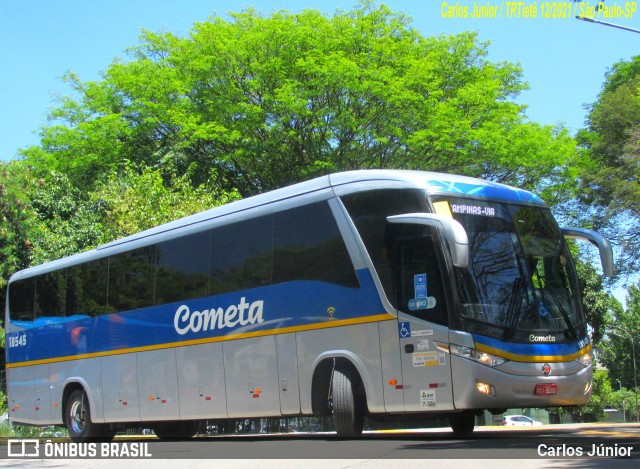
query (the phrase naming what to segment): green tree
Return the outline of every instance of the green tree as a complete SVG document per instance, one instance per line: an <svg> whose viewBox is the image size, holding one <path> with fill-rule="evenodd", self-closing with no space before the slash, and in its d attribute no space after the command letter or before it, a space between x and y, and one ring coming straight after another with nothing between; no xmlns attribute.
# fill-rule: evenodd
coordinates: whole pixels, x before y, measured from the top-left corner
<svg viewBox="0 0 640 469"><path fill-rule="evenodd" d="M189 171L183 176L171 175L165 179L160 171L144 167L140 173L130 166L121 171L113 171L104 183L98 184L96 190L89 194L90 203L100 217L104 242L130 235L146 229L224 204L239 198L237 192L225 192L216 189L211 181L194 188L189 181Z"/></svg>
<svg viewBox="0 0 640 469"><path fill-rule="evenodd" d="M607 338L601 343L601 361L609 369L612 381L621 380L623 386L629 389L634 389L633 349L635 348L636 356L636 368L640 363L640 342L638 338L640 334L640 283L628 287L627 304L625 311L618 311L607 331ZM635 378L640 384L640 373ZM632 346L631 340L635 341Z"/></svg>
<svg viewBox="0 0 640 469"><path fill-rule="evenodd" d="M37 222L31 226L30 231L32 242L31 259L32 264L36 265L87 250L109 240L105 236L105 232L101 218L95 207L89 203L87 194L74 187L63 173L51 172L43 177L39 178L30 191L29 196L30 204L37 217Z"/></svg>
<svg viewBox="0 0 640 469"><path fill-rule="evenodd" d="M621 246L620 268L627 273L637 271L640 266L640 189L638 178L640 171L640 55L628 61L616 63L607 74L601 91L596 102L591 105L587 120L587 128L580 131L577 138L584 151L583 156L580 160L578 177L579 187L577 194L592 225L605 231L609 238Z"/></svg>
<svg viewBox="0 0 640 469"><path fill-rule="evenodd" d="M587 404L579 408L578 413L588 421L600 421L604 419L605 409L610 407L613 400L613 391L607 370L600 370L596 369L593 374L592 393Z"/></svg>
<svg viewBox="0 0 640 469"><path fill-rule="evenodd" d="M36 215L30 203L29 194L35 183L31 170L23 163L15 162L0 162L0 304L5 305L5 291L7 283L12 274L18 270L27 267L31 261L31 250L33 245L30 232L36 221Z"/></svg>
<svg viewBox="0 0 640 469"><path fill-rule="evenodd" d="M99 82L84 82L71 73L66 77L76 96L64 98L51 115L51 123L41 130L41 144L23 151L23 155L36 167L64 172L77 187L90 187L126 159L139 167L148 166L183 174L196 163L198 170L189 174L194 188L207 181L213 168L216 186L224 190L238 189L243 197L334 171L367 168L406 168L456 172L532 188L552 181L575 155L575 143L563 127L542 126L525 120L523 107L512 100L526 87L518 65L487 61L488 43L480 43L474 33L426 38L411 27L410 18L366 1L349 11L338 11L330 17L310 9L297 14L281 11L266 16L252 9L230 15L230 21L217 17L195 25L186 39L167 33L143 32L140 45L132 48L129 62L113 61Z"/></svg>
<svg viewBox="0 0 640 469"><path fill-rule="evenodd" d="M583 305L587 319L591 328L591 336L594 346L598 347L602 339L605 335L607 326L613 322L614 318L620 315L622 311L622 306L617 299L607 292L603 282L603 278L595 269L592 262L588 259L584 260L578 257L576 267L580 281Z"/></svg>
<svg viewBox="0 0 640 469"><path fill-rule="evenodd" d="M635 396L632 389L623 388L621 389L616 389L611 396L610 406L624 413L624 418L627 422L632 421L636 421ZM613 380L612 384L615 389L618 385L617 380Z"/></svg>

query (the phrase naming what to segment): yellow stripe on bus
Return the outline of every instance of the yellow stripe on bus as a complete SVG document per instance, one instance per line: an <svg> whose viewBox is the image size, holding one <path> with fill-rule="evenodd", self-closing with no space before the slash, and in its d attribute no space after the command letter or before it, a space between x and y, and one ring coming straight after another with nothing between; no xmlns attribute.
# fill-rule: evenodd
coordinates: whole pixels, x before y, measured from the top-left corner
<svg viewBox="0 0 640 469"><path fill-rule="evenodd" d="M569 355L524 355L511 353L500 349L480 344L476 344L476 349L483 352L489 353L493 355L513 361L530 363L541 362L566 362L575 360L591 351L591 345L588 345L579 351Z"/></svg>
<svg viewBox="0 0 640 469"><path fill-rule="evenodd" d="M83 359L110 356L180 347L235 340L273 335L315 330L384 321L397 319L389 314L385 313L377 315L351 319L338 320L301 326L295 326L223 336L212 337L145 346L128 348L117 350L74 355L54 358L11 363L6 365L7 368L13 368L70 361Z"/></svg>

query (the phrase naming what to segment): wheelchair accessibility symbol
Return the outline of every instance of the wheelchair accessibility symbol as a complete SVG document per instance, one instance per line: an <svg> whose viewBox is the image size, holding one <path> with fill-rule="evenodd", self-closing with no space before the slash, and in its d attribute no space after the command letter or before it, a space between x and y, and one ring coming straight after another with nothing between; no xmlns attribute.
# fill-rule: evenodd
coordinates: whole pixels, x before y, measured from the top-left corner
<svg viewBox="0 0 640 469"><path fill-rule="evenodd" d="M400 338L406 338L411 336L410 323L408 322L400 322L398 326L399 330L399 334Z"/></svg>

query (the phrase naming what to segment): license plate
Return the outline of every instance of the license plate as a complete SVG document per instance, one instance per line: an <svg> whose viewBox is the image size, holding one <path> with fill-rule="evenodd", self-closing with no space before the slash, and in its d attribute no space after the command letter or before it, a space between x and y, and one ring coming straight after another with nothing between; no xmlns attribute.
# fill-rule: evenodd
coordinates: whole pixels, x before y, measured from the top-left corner
<svg viewBox="0 0 640 469"><path fill-rule="evenodd" d="M557 384L553 383L547 383L543 384L536 384L535 390L534 394L543 396L550 395L555 395L557 392Z"/></svg>

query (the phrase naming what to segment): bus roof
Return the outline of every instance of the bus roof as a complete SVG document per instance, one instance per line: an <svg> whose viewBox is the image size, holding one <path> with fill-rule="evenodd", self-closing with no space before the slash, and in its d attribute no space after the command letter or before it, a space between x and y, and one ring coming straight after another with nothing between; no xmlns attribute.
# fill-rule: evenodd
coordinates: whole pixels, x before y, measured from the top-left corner
<svg viewBox="0 0 640 469"><path fill-rule="evenodd" d="M433 195L446 195L464 197L478 197L544 206L544 202L533 193L506 185L470 177L441 173L404 170L380 170L374 169L343 172L320 177L210 209L122 238L88 251L20 271L12 276L11 281L44 273L98 258L105 257L122 250L123 245L138 241L148 245L154 243L159 235L189 227L193 227L215 219L250 210L257 210L255 216L260 216L260 207L267 207L274 203L326 190L329 195L334 191L340 195L358 191L388 188L422 189Z"/></svg>

